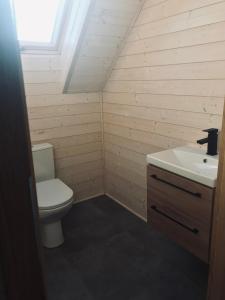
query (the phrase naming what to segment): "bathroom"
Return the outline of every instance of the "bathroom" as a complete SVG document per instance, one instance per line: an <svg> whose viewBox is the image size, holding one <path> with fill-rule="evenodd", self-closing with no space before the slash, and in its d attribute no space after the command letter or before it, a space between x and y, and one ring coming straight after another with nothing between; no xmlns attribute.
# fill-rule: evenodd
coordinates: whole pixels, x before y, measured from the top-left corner
<svg viewBox="0 0 225 300"><path fill-rule="evenodd" d="M211 291L224 288L219 279L214 285L208 278L212 278L211 247L213 237L216 184L219 155L215 155L223 142L221 134L225 92L225 1L209 0L42 0L3 0L0 4L0 31L10 2L20 50L15 50L21 59L37 193L38 215L36 227L41 239L40 253L43 277L43 294L31 296L28 291L14 296L7 289L10 275L0 283L0 293L5 290L6 299L40 299L59 300L63 299L106 300L112 299L133 300L199 299L224 300L225 291L215 294ZM0 32L0 50L7 44L8 38ZM181 159L184 166L171 166L171 155L175 155L176 163ZM180 215L176 205L182 198L186 204ZM198 171L191 169L193 163L200 164ZM171 230L168 224L175 219L177 223ZM0 51L0 67L3 62L4 52ZM1 252L4 273L7 265ZM0 121L6 114L0 109ZM162 199L168 201L159 209ZM172 188L180 188L173 195ZM50 179L53 185L44 184ZM195 161L196 157L200 157L201 163ZM189 230L194 237L189 239ZM166 222L161 221L166 214ZM216 129L208 132L202 130ZM20 285L22 292L22 279Z"/></svg>

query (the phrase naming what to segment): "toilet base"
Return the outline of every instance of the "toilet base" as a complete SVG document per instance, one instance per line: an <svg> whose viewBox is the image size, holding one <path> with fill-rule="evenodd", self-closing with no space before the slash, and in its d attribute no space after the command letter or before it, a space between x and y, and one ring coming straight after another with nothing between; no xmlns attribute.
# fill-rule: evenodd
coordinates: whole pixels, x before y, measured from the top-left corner
<svg viewBox="0 0 225 300"><path fill-rule="evenodd" d="M63 234L61 221L57 221L57 222L45 224L42 224L41 227L42 238L43 246L47 248L53 248L58 247L64 243L64 238Z"/></svg>

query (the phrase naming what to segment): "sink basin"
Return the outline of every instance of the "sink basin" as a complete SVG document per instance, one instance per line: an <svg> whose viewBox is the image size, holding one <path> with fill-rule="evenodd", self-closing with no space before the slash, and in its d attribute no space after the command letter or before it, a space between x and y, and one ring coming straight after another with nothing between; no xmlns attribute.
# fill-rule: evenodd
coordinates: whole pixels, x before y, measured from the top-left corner
<svg viewBox="0 0 225 300"><path fill-rule="evenodd" d="M152 154L147 155L147 161L148 163L166 170L177 174L210 187L214 188L216 185L218 166L218 156L210 156L205 154L205 150L200 149L196 148L186 147L179 147L173 149L167 150Z"/></svg>

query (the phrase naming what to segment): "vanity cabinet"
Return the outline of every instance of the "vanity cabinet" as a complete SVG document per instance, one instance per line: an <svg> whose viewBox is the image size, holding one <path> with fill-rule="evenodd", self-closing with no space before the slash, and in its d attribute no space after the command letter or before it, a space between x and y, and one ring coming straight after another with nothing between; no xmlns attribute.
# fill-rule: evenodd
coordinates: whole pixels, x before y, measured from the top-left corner
<svg viewBox="0 0 225 300"><path fill-rule="evenodd" d="M211 234L212 214L215 189L206 186L152 165L148 165L147 175L148 193L148 210L147 215L148 219L148 223L156 229L166 234L167 236L204 261L208 263L209 257L210 242Z"/></svg>

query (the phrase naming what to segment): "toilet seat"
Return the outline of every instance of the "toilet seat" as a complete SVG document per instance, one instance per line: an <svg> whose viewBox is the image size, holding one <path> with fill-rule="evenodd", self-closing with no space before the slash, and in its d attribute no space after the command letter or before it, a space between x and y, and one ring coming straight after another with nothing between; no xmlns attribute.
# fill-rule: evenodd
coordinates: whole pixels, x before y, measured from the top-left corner
<svg viewBox="0 0 225 300"><path fill-rule="evenodd" d="M64 206L73 200L73 191L66 185L60 180L56 178L57 179L46 180L48 181L39 182L36 184L37 192L38 205L40 210L46 210L55 209Z"/></svg>

